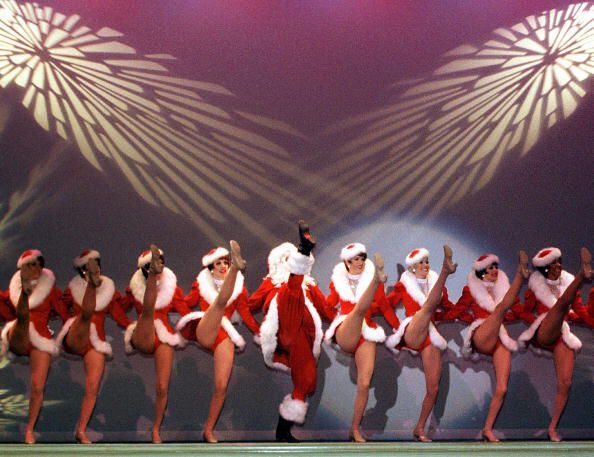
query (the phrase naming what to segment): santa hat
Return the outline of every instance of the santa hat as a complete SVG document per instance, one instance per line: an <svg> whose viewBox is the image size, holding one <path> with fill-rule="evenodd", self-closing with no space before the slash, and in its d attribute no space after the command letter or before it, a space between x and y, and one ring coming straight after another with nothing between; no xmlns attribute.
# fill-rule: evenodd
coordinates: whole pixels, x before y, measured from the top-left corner
<svg viewBox="0 0 594 457"><path fill-rule="evenodd" d="M38 257L42 257L43 255L41 251L36 249L31 249L23 252L19 258L17 262L17 269L19 269L25 264L35 261Z"/></svg>
<svg viewBox="0 0 594 457"><path fill-rule="evenodd" d="M474 271L480 271L485 269L494 263L499 263L499 257L494 254L484 254L477 258L474 262L472 267Z"/></svg>
<svg viewBox="0 0 594 457"><path fill-rule="evenodd" d="M138 258L138 262L137 264L139 268L141 268L152 260L152 254L150 250L147 250L142 252L140 256ZM163 255L163 251L159 248L159 252L161 256Z"/></svg>
<svg viewBox="0 0 594 457"><path fill-rule="evenodd" d="M291 254L292 252L297 252L297 248L293 244L289 242L284 242L271 250L268 257L268 265L269 271L272 270L282 261L286 262Z"/></svg>
<svg viewBox="0 0 594 457"><path fill-rule="evenodd" d="M217 260L223 257L229 257L229 251L222 247L216 247L203 256L202 261L202 265L205 267L212 264Z"/></svg>
<svg viewBox="0 0 594 457"><path fill-rule="evenodd" d="M405 260L406 266L410 267L415 265L425 258L429 258L429 251L425 248L418 248L411 251L407 256Z"/></svg>
<svg viewBox="0 0 594 457"><path fill-rule="evenodd" d="M531 263L536 267L543 267L548 265L554 262L554 261L562 256L561 250L555 247L549 247L540 250L533 258Z"/></svg>
<svg viewBox="0 0 594 457"><path fill-rule="evenodd" d="M100 253L95 250L83 250L78 257L73 258L73 264L75 268L80 268L85 265L86 265L89 260L94 259L100 259Z"/></svg>
<svg viewBox="0 0 594 457"><path fill-rule="evenodd" d="M352 243L347 245L341 250L341 254L340 256L341 260L346 261L350 260L356 256L362 254L367 254L366 248L363 244L359 243Z"/></svg>

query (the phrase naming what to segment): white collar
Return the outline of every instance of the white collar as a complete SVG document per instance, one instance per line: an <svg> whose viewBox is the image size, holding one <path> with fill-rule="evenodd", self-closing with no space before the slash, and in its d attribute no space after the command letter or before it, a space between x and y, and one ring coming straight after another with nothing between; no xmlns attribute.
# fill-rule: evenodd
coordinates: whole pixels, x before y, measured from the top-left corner
<svg viewBox="0 0 594 457"><path fill-rule="evenodd" d="M109 278L102 275L101 277L102 281L101 285L96 290L96 306L95 311L102 311L109 305L112 300L115 293L115 283ZM86 290L87 284L86 280L78 275L72 278L68 286L74 301L80 306L82 305L84 295Z"/></svg>
<svg viewBox="0 0 594 457"><path fill-rule="evenodd" d="M209 305L212 305L215 301L219 293L215 286L217 280L214 277L208 268L204 268L199 274L196 279L199 289L200 294ZM233 292L226 305L233 303L241 293L243 291L244 281L244 277L242 273L238 271Z"/></svg>
<svg viewBox="0 0 594 457"><path fill-rule="evenodd" d="M375 274L375 267L372 261L366 258L365 263L365 267L359 278L355 291L352 290L349 281L349 274L344 263L342 262L336 265L333 270L332 279L331 279L335 289L341 300L353 303L357 303L362 295L372 281Z"/></svg>
<svg viewBox="0 0 594 457"><path fill-rule="evenodd" d="M55 284L55 276L51 270L44 268L43 269L40 276L28 300L29 309L33 309L45 301ZM21 274L20 270L17 270L10 281L9 289L11 302L16 307L22 291Z"/></svg>
<svg viewBox="0 0 594 457"><path fill-rule="evenodd" d="M167 307L171 302L177 286L177 279L174 273L169 268L164 267L163 271L160 276L157 282L157 298L155 306L155 309L161 309ZM131 278L129 286L135 299L142 304L144 298L144 294L146 289L146 280L141 269L138 269Z"/></svg>

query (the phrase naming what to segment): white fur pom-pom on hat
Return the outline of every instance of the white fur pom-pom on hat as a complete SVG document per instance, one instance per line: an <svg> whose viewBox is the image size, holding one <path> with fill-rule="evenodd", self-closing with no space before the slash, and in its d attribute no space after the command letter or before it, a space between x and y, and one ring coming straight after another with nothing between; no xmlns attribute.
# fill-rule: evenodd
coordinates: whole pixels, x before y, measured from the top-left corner
<svg viewBox="0 0 594 457"><path fill-rule="evenodd" d="M407 256L405 260L406 266L410 267L415 265L425 258L429 258L429 251L425 248L418 248L411 251Z"/></svg>
<svg viewBox="0 0 594 457"><path fill-rule="evenodd" d="M562 256L562 253L560 249L555 247L549 247L540 250L532 259L532 264L536 267L543 267L548 265L554 262L554 261Z"/></svg>
<svg viewBox="0 0 594 457"><path fill-rule="evenodd" d="M480 271L485 269L494 263L499 263L499 259L497 255L493 254L484 254L477 258L474 262L472 267L474 271Z"/></svg>
<svg viewBox="0 0 594 457"><path fill-rule="evenodd" d="M85 265L86 265L89 260L94 259L100 259L100 253L96 250L84 250L78 256L73 259L73 264L75 268L80 268Z"/></svg>
<svg viewBox="0 0 594 457"><path fill-rule="evenodd" d="M38 257L42 257L43 255L41 251L36 249L31 249L23 252L19 258L17 262L17 269L19 269L25 264L35 261Z"/></svg>
<svg viewBox="0 0 594 457"><path fill-rule="evenodd" d="M362 254L367 254L366 248L363 244L359 243L352 243L345 246L341 251L340 257L342 261L346 261L350 260L356 256Z"/></svg>
<svg viewBox="0 0 594 457"><path fill-rule="evenodd" d="M138 259L137 265L140 268L150 262L151 262L152 258L152 254L150 250L147 250L142 252ZM160 254L163 255L163 250L159 249Z"/></svg>
<svg viewBox="0 0 594 457"><path fill-rule="evenodd" d="M217 260L223 257L229 256L229 251L222 247L216 247L203 256L202 261L202 265L205 267L212 264Z"/></svg>

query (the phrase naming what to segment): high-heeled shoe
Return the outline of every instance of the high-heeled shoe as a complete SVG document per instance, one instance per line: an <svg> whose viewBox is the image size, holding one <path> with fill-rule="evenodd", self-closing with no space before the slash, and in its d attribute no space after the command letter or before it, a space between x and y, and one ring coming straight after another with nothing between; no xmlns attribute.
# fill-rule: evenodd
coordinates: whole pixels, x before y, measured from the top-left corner
<svg viewBox="0 0 594 457"><path fill-rule="evenodd" d="M485 442L493 443L497 443L501 441L497 438L495 436L492 431L484 431L483 429L482 434L482 440Z"/></svg>
<svg viewBox="0 0 594 457"><path fill-rule="evenodd" d="M92 444L92 441L87 437L85 433L78 433L78 432L74 434L75 442L78 444L88 445Z"/></svg>
<svg viewBox="0 0 594 457"><path fill-rule="evenodd" d="M556 430L549 430L548 433L549 440L552 442L561 442L562 440L562 439Z"/></svg>
<svg viewBox="0 0 594 457"><path fill-rule="evenodd" d="M155 444L162 444L162 440L159 432L152 431L152 443Z"/></svg>
<svg viewBox="0 0 594 457"><path fill-rule="evenodd" d="M430 443L433 441L432 440L422 433L419 433L413 432L413 437L414 441L424 443Z"/></svg>
<svg viewBox="0 0 594 457"><path fill-rule="evenodd" d="M214 444L218 443L218 440L215 438L213 433L212 432L210 433L203 433L203 440L205 443Z"/></svg>
<svg viewBox="0 0 594 457"><path fill-rule="evenodd" d="M35 434L33 431L27 431L25 432L25 436L24 443L26 444L31 445L36 443L36 439Z"/></svg>
<svg viewBox="0 0 594 457"><path fill-rule="evenodd" d="M367 441L367 440L362 434L358 434L358 436L356 436L351 432L349 432L349 440L350 442L361 443L366 443Z"/></svg>

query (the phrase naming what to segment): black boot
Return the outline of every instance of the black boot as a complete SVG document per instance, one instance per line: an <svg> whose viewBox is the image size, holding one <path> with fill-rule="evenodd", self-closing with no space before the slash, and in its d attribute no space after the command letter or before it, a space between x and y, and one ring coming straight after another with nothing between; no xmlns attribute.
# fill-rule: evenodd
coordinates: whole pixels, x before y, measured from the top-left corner
<svg viewBox="0 0 594 457"><path fill-rule="evenodd" d="M300 219L299 223L299 229L300 243L297 251L306 256L309 256L311 252L316 246L316 241L314 237L310 234L309 225L304 221Z"/></svg>
<svg viewBox="0 0 594 457"><path fill-rule="evenodd" d="M281 442L293 443L297 443L300 441L294 437L291 433L291 428L294 422L284 419L279 413L279 418L276 431L276 441Z"/></svg>

